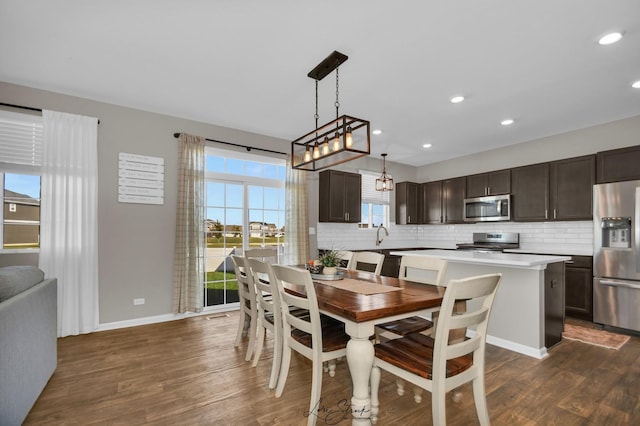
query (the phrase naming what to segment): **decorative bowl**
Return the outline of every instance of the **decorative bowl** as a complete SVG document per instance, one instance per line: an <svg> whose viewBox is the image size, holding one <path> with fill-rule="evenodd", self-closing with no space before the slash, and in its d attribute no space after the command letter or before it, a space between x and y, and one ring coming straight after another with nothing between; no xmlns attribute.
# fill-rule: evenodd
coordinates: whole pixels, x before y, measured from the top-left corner
<svg viewBox="0 0 640 426"><path fill-rule="evenodd" d="M324 268L324 265L321 264L317 265L311 265L307 264L306 266L310 273L315 274L321 274Z"/></svg>

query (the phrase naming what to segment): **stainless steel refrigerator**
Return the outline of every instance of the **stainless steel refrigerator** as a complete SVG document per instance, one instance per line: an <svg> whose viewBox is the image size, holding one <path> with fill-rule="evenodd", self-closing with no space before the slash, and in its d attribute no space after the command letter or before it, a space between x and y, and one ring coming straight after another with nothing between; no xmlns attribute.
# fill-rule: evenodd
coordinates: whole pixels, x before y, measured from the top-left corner
<svg viewBox="0 0 640 426"><path fill-rule="evenodd" d="M594 185L594 279L593 288L594 322L619 328L640 331L640 180Z"/></svg>

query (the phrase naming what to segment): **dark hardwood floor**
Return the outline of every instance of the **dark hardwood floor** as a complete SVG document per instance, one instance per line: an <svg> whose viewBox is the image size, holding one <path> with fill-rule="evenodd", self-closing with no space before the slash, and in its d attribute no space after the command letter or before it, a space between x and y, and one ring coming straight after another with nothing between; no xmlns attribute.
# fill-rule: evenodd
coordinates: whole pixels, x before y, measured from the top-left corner
<svg viewBox="0 0 640 426"><path fill-rule="evenodd" d="M273 341L269 339L257 368L244 361L244 347L237 349L233 347L238 313L234 312L63 338L58 341L59 358L58 368L25 421L24 425L306 425L305 413L310 395L311 362L294 354L288 382L282 397L277 399L267 386ZM640 425L640 337L633 337L618 352L566 339L552 348L547 358L538 360L490 345L487 350L486 387L489 411L493 425ZM396 395L394 377L383 372L380 395L381 405L379 425L422 425L431 423L430 393L425 392L422 404L415 404L410 388L402 398ZM344 360L338 364L336 377L324 376L322 393L324 409L317 425L351 424L347 411L351 385L347 366ZM463 385L461 402L447 401L447 419L450 425L477 425L470 385Z"/></svg>

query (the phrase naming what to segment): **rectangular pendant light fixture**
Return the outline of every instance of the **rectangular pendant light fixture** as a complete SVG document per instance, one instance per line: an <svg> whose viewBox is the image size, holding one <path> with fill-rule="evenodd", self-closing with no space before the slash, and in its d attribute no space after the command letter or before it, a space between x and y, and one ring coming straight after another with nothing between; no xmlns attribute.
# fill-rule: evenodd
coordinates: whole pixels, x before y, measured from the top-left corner
<svg viewBox="0 0 640 426"><path fill-rule="evenodd" d="M338 66L349 58L340 52L334 51L311 71L307 75L316 81L316 112L315 116L316 126L314 130L295 140L291 143L292 168L311 171L317 171L365 156L370 154L370 125L369 121L345 115L339 116L338 85ZM336 69L336 119L318 127L318 97L317 92L318 82Z"/></svg>

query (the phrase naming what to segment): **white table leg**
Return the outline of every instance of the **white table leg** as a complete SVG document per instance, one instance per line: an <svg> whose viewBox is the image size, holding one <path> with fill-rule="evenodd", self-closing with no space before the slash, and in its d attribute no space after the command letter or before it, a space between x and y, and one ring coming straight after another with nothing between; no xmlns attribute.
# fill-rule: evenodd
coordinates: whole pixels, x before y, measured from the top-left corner
<svg viewBox="0 0 640 426"><path fill-rule="evenodd" d="M373 345L369 337L355 337L353 335L347 345L346 354L353 385L353 393L351 401L352 418L352 425L370 425L371 403L369 389L369 381L373 363L374 355Z"/></svg>

